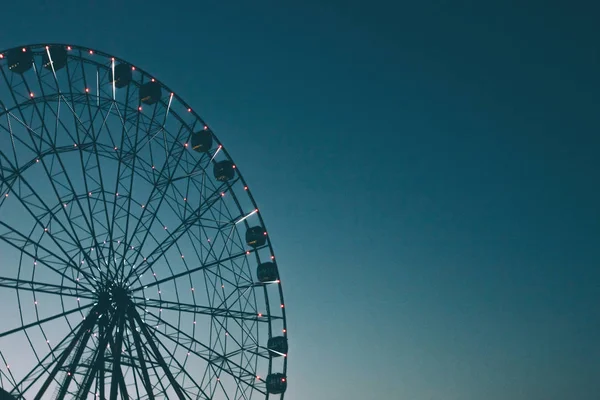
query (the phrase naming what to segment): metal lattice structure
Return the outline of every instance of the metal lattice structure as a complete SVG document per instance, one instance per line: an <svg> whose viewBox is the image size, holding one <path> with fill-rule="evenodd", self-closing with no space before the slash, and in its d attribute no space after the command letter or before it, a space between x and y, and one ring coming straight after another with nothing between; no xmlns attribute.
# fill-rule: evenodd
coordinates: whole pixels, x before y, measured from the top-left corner
<svg viewBox="0 0 600 400"><path fill-rule="evenodd" d="M123 60L89 48L56 44L24 46L0 52L0 305L0 386L16 398L39 399L89 398L112 399L232 399L283 398L287 383L287 332L282 288L271 243L261 216L246 183L225 148L204 121L182 99L148 73Z"/></svg>

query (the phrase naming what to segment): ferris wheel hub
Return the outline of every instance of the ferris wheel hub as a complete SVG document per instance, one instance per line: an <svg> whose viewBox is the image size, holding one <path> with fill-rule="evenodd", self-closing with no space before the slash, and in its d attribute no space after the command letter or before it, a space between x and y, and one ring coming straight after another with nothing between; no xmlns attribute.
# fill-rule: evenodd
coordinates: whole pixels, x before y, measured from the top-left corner
<svg viewBox="0 0 600 400"><path fill-rule="evenodd" d="M113 302L119 305L120 304L127 304L131 302L131 293L126 287L118 285L116 285L112 287L111 294L111 298Z"/></svg>
<svg viewBox="0 0 600 400"><path fill-rule="evenodd" d="M131 290L123 284L108 283L103 289L98 292L98 304L100 309L109 310L113 311L118 310L125 311L129 306L133 304Z"/></svg>

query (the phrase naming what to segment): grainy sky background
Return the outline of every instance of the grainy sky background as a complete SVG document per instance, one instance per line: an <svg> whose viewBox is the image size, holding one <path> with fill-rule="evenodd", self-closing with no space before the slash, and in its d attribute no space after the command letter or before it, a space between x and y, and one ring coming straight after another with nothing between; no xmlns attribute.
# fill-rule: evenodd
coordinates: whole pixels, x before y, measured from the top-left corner
<svg viewBox="0 0 600 400"><path fill-rule="evenodd" d="M112 53L146 69L180 94L207 120L243 171L260 206L279 259L288 310L290 346L288 400L322 399L333 400L385 399L446 400L590 400L600 398L600 188L600 96L599 6L594 1L356 1L352 0L258 1L72 1L4 1L0 16L0 49L24 44L53 42L78 44Z"/></svg>

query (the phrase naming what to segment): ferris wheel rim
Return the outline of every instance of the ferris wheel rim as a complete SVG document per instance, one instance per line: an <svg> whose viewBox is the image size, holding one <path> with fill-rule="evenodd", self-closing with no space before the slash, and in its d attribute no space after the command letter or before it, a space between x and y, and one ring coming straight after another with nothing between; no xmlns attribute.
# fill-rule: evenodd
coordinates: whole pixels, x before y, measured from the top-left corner
<svg viewBox="0 0 600 400"><path fill-rule="evenodd" d="M13 47L0 52L1 56L20 48L25 48L33 50L44 49L48 50L54 46L63 47L81 52L88 52L94 55L103 57L133 66L143 77L155 77L145 70L129 62L122 58L113 56L105 52L84 46L76 45L70 45L58 43L47 43L45 44L32 44ZM205 128L208 126L200 116L178 95L168 87L165 83L158 79L155 80L166 92L171 94L171 99L175 100L185 107ZM287 326L286 311L284 306L282 285L278 279L277 284L281 306L281 310L283 325L283 336L287 339ZM239 179L245 188L245 192L256 210L258 210L257 204L243 176L238 167L236 169ZM217 136L211 128L211 133L218 144L220 149L228 160L233 160L231 156ZM271 261L275 261L271 238L267 237L266 244L271 255ZM256 213L261 226L266 230L266 226L261 213ZM286 355L283 370L285 375L287 370L287 353ZM271 330L271 323L269 314L269 337L273 337ZM106 65L86 59L86 62L94 63L104 67ZM69 55L69 58L78 58L82 60L81 56L73 55ZM65 311L62 294L60 297L63 311ZM239 207L236 193L232 191L233 196ZM45 102L43 98L36 98L35 101ZM271 365L269 361L269 374L271 371ZM265 296L267 303L269 299ZM78 296L78 298L83 298L83 296ZM19 292L17 289L17 297ZM257 379L261 379L257 375ZM270 394L266 393L267 397ZM142 295L144 293L142 288Z"/></svg>

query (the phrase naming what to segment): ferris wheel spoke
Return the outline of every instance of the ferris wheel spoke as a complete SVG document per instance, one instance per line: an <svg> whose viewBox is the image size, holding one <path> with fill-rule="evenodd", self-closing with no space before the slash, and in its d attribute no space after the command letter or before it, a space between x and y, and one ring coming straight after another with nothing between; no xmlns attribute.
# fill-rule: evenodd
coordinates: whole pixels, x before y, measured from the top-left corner
<svg viewBox="0 0 600 400"><path fill-rule="evenodd" d="M106 323L109 313L107 309L105 300L103 300L95 312L97 317L96 322L88 329L89 339L94 339L97 334L91 335L97 323L99 333L96 347L92 349L92 354L88 359L89 363L86 371L83 375L82 381L79 385L76 398L81 399L87 398L92 384L95 379L97 383L101 382L101 387L100 392L102 393L104 389L105 351L108 345L112 343L112 338L113 332L118 321L118 318L111 318ZM72 359L68 372L74 375L77 367L83 366ZM68 385L67 380L70 375L66 374L64 382L60 385L61 390ZM79 348L85 347L85 343L81 342ZM113 350L115 349L113 344Z"/></svg>
<svg viewBox="0 0 600 400"><path fill-rule="evenodd" d="M21 102L19 102L13 90L11 90L10 94L15 106L14 109L18 111L20 118L16 116L11 112L8 112L8 108L4 104L2 101L2 107L8 115L12 116L16 120L26 128L26 132L32 137L32 136L37 134L30 126L27 122L22 106ZM18 165L17 151L16 150L15 141L16 135L13 134L13 130L10 121L10 117L8 117L7 121L9 128L10 133L13 152L15 159L15 163ZM4 69L0 69L0 71L8 87L12 89L12 85L5 73Z"/></svg>
<svg viewBox="0 0 600 400"><path fill-rule="evenodd" d="M63 399L67 395L69 386L75 375L78 366L85 349L89 340L92 335L92 330L90 327L83 335L79 342L76 346L77 350L76 350L74 355L71 359L69 365L66 370L66 373L60 386L60 390L56 398L59 399ZM38 392L38 397L40 394Z"/></svg>
<svg viewBox="0 0 600 400"><path fill-rule="evenodd" d="M195 338L182 331L178 328L151 312L146 313L161 321L162 325L171 329L175 333L184 338L192 344L197 345L209 354L214 356L211 360L211 356L206 356L195 350L190 350L190 353L192 353L206 362L211 364L220 370L228 374L241 383L248 385L253 385L243 380L242 377L254 379L256 374L247 370L243 367L235 362L224 357L223 354L218 353L215 349L199 341ZM154 330L154 332L171 341L178 345L178 341L174 339L172 334L168 334L159 330ZM230 367L229 369L225 368L217 362L215 362L215 359L221 360ZM235 368L240 373L240 377L235 373L231 367Z"/></svg>
<svg viewBox="0 0 600 400"><path fill-rule="evenodd" d="M207 203L201 204L187 219L183 221L170 233L168 237L164 240L153 250L149 253L148 259L152 257L156 260L170 248L188 230L195 225L197 221L201 218L204 213L210 209L210 207L220 199L220 195L214 195L213 199L209 199ZM140 264L141 270L138 271L138 275L131 284L133 284L140 280L139 276L145 273L153 265L155 261L146 261ZM127 280L132 276L133 271L127 276Z"/></svg>
<svg viewBox="0 0 600 400"><path fill-rule="evenodd" d="M95 163L94 168L83 168L85 178L87 183L87 176L89 171L96 170L98 175L97 180L90 176L99 186L103 202L106 204L107 201L104 180L99 155L99 145L98 141L100 133L104 130L108 132L111 138L110 130L106 122L112 108L117 103L111 102L106 116L103 115L101 106L97 108L96 114L92 116L89 96L85 96L85 102L86 106L84 111L88 111L88 116L90 120L89 129L85 132L88 136L91 132L91 138L94 148ZM76 103L68 104L70 110L74 118L74 125L79 133L79 126L85 126L86 124L81 119L79 114L75 111L76 107ZM104 207L106 222L106 227L109 237L113 237L113 224L114 218L110 218L107 208ZM95 129L93 121L99 116L102 117L102 124L98 130ZM114 250L112 242L109 245L109 253L108 260L112 259L111 255ZM85 74L83 80L86 87L88 86L85 80ZM81 70L83 70L83 64L81 64ZM72 86L70 86L71 92L73 92ZM120 157L116 157L120 162ZM71 85L71 79L68 84Z"/></svg>
<svg viewBox="0 0 600 400"><path fill-rule="evenodd" d="M49 181L53 188L58 206L56 208L58 211L53 212L46 207L46 209L51 214L54 221L57 221L64 232L70 240L68 243L74 245L78 248L83 259L88 263L91 276L96 279L96 273L94 268L95 264L81 244L83 240L77 233L77 231L86 231L91 233L92 244L98 247L94 232L79 200L79 196L73 196L68 194L64 196L60 196L56 180L57 174L52 175L47 169L46 171L50 178ZM56 157L63 170L62 175L63 173L69 189L69 193L75 193L75 190L64 165L57 153ZM66 196L70 196L71 204L77 204L80 214L75 216L71 211L67 212ZM61 223L56 213L62 213L66 224ZM86 226L80 226L76 221L82 218ZM42 160L42 166L46 167L45 162ZM31 188L30 184L26 183L27 186ZM103 277L101 271L99 277ZM63 185L59 181L58 185Z"/></svg>
<svg viewBox="0 0 600 400"><path fill-rule="evenodd" d="M215 355L212 359L207 356L202 354L198 351L189 349L189 353L194 355L208 363L210 367L228 375L236 381L260 392L266 394L263 390L259 388L253 383L256 375L238 364L231 361L228 357L213 350L206 350L206 351ZM210 349L210 347L201 343L194 338L187 337L187 335L182 335L193 344L202 347L206 349ZM178 341L171 336L159 330L155 330L158 334L172 342L176 343ZM227 368L223 366L227 364Z"/></svg>
<svg viewBox="0 0 600 400"><path fill-rule="evenodd" d="M203 240L191 230L186 231L187 238L190 243L196 243L200 244L192 247L194 253L198 260L204 260L203 254L204 247ZM192 282L191 275L188 275L189 280L192 287L194 286ZM186 270L190 270L189 264L185 263ZM204 224L200 223L201 229L204 230ZM178 246L178 250L181 254L183 252ZM232 283L225 278L224 281L228 283ZM209 271L209 269L205 269L204 272ZM202 264L207 264L206 260ZM241 248L240 251L244 251ZM230 262L234 262L233 260ZM232 254L233 252L229 253Z"/></svg>
<svg viewBox="0 0 600 400"><path fill-rule="evenodd" d="M165 199L165 194L161 189L162 185L161 180L164 172L169 170L167 168L163 168L160 173L158 178L153 183L152 189L147 200L144 204L143 210L133 231L135 236L143 233L140 243L136 246L143 249L146 241L149 235L150 229L159 215L159 211ZM171 168L174 174L184 153L183 147L181 145L178 156L174 162L175 166ZM127 259L127 248L126 251L123 255L121 265L125 265L123 261ZM162 180L168 183L172 178L172 174L166 178ZM126 280L130 278L133 272L133 270L127 275ZM145 230L139 230L140 226L144 226ZM175 141L173 144L173 148L175 148Z"/></svg>
<svg viewBox="0 0 600 400"><path fill-rule="evenodd" d="M140 369L138 370L141 374L145 390L149 400L154 400L154 396L152 386L146 365L144 357L144 353L141 345L142 341L140 336L136 329L134 320L131 314L129 312L128 317L130 328L133 336L133 340L140 365Z"/></svg>
<svg viewBox="0 0 600 400"><path fill-rule="evenodd" d="M240 252L245 251L244 247L240 245L241 238L236 242L233 238L238 233L235 227L236 224L224 224L213 228L215 231L213 236L209 235L207 230L208 226L202 223L200 227L205 237L209 239L210 244L207 248L204 244L204 240L198 240L201 249L206 249L206 255L203 262L206 265L211 259L216 260L222 259L226 251L229 255L235 252L236 250ZM236 280L236 284L233 286L239 285L239 280L242 279L246 282L251 282L251 277L244 277L240 274L245 270L242 268L235 268L235 260L231 260L233 268L227 268L225 264L220 264L218 268L225 268L230 272L231 272ZM226 236L224 231L229 225L232 228ZM217 249L216 247L218 243L221 247L220 254L215 253ZM220 278L229 284L233 283L222 277ZM225 239L221 241L217 240L220 237ZM233 222L236 218L229 219ZM210 240L211 236L215 240Z"/></svg>
<svg viewBox="0 0 600 400"><path fill-rule="evenodd" d="M202 241L198 236L194 235L191 229L190 229L185 232L185 234L191 243L200 243L200 246L194 246L194 251L199 260L202 260L203 258L198 249L203 247ZM183 257L183 251L178 242L176 242L175 245L178 254L182 254L182 257L186 270L190 269L187 263ZM223 250L219 256L213 252L214 258L217 260L223 258L224 251L228 249L224 246ZM222 279L225 283L230 284L233 286L237 285L230 281L226 278ZM239 283L239 277L236 273L235 269L230 270L236 277ZM226 245L231 237L232 231L229 236L225 240L224 245ZM213 250L213 246L216 241L212 241L209 251ZM206 230L204 226L201 222L199 225L202 230ZM232 245L229 249L229 254L233 253ZM237 250L244 251L243 247L241 247ZM165 258L165 262L169 265L169 261ZM193 285L190 277L190 285L191 283L193 288ZM205 260L204 263L205 264L209 261ZM218 228L218 232L220 232L220 228ZM233 244L233 241L230 242Z"/></svg>
<svg viewBox="0 0 600 400"><path fill-rule="evenodd" d="M213 267L223 262L231 260L237 258L246 256L248 252L240 252L242 253L235 254L221 260L218 260L210 263L204 264L198 267L190 269L180 273L174 274L166 278L161 279L136 288L132 289L133 294L138 291L146 289L150 287L156 286L166 282L169 282L182 277L186 277L196 272Z"/></svg>
<svg viewBox="0 0 600 400"><path fill-rule="evenodd" d="M119 388L123 397L128 398L126 386L121 366L121 360L124 330L125 324L125 316L120 315L117 316L118 324L116 331L116 342L112 336L109 337L109 343L114 341L113 350L113 360L111 381L110 394L110 399L116 399Z"/></svg>
<svg viewBox="0 0 600 400"><path fill-rule="evenodd" d="M211 256L212 255L213 260L219 260L219 258L216 254L214 250L214 241L210 242L209 246L204 245L206 240L211 237L208 232L206 224L201 221L199 224L199 230L204 234L204 238L197 234L191 230L186 231L189 241L193 243L198 243L193 249L196 256L202 263L204 265L208 264ZM244 248L240 248L238 252L245 252ZM220 231L217 229L217 233ZM230 254L234 253L232 251ZM206 252L206 255L203 253Z"/></svg>
<svg viewBox="0 0 600 400"><path fill-rule="evenodd" d="M260 317L255 313L233 310L226 308L217 308L164 300L160 299L148 299L136 297L133 298L141 302L137 306L143 310L148 307L152 308L177 311L195 314L206 315L213 317L226 317L238 320L246 320L260 322L267 322L269 317L274 319L278 319L281 317L263 315Z"/></svg>
<svg viewBox="0 0 600 400"><path fill-rule="evenodd" d="M159 192L153 192L148 200L148 202L141 205L142 209L141 215L137 219L137 223L133 230L131 236L127 239L130 244L136 240L136 248L143 249L148 238L150 237L154 238L151 232L151 228L154 226L154 222L158 219L158 210L164 198L163 194ZM125 248L121 262L120 267L123 268L126 261L133 265L141 253L135 253L134 256L135 257L132 261L127 255L131 248ZM153 196L159 201L155 209L154 207ZM133 272L132 269L126 279L128 279Z"/></svg>
<svg viewBox="0 0 600 400"><path fill-rule="evenodd" d="M216 259L222 259L225 253L231 254L233 251L232 247L227 248L228 245L233 246L234 242L232 239L232 235L235 233L233 227L231 231L222 241L221 247L222 246L220 253ZM236 287L239 283L239 279L240 277L238 272L237 274L235 268L227 269L232 272L234 277L237 280ZM226 264L221 264L223 265L219 265L219 268L226 268ZM223 235L222 229L218 229L218 234ZM239 251L244 249L236 249Z"/></svg>
<svg viewBox="0 0 600 400"><path fill-rule="evenodd" d="M58 203L62 203L62 197L59 193L57 184L67 189L69 194L75 193L75 189L62 159L59 153L53 153L63 173L51 173L43 159L42 164L51 184L57 199ZM67 222L70 226L71 230L69 236L74 235L74 243L82 243L77 234L77 230L71 222L71 218L67 214L66 209L61 210L65 214ZM82 206L78 201L76 201L87 228L93 232ZM56 139L52 143L52 137L48 129L46 124L42 124L42 130L46 132L52 148L56 148ZM59 116L60 96L57 103L57 112L54 113L57 122L54 137L56 138L60 120ZM85 141L81 139L79 131L79 124L75 123L76 137L75 148L79 142L81 144ZM44 121L44 117L39 109L37 102L33 102L34 108L40 121ZM70 137L74 139L69 130L62 124L63 129ZM64 176L64 182L57 181L59 176ZM87 253L80 247L85 258ZM95 276L94 268L91 268L91 273ZM43 92L43 86L40 81L40 86ZM47 108L44 102L44 110ZM37 79L40 79L39 74ZM87 261L90 262L89 258ZM52 112L53 110L50 106Z"/></svg>
<svg viewBox="0 0 600 400"><path fill-rule="evenodd" d="M74 128L76 132L77 142L81 144L77 147L68 147L71 151L75 150L79 152L79 160L81 167L84 186L86 194L92 193L93 189L90 186L90 181L96 181L92 175L92 171L100 171L98 154L98 150L96 138L93 138L92 143L86 143L81 139L80 128L83 124L71 105L62 94L58 101L60 105L61 98L72 113L74 120ZM98 241L99 232L95 224L94 212L92 206L92 200L90 195L74 196L76 202L89 230L91 237L93 248L97 249L99 255L98 259L104 259L102 248ZM87 206L88 219L81 203L81 197L85 197L85 202ZM56 117L60 125L65 131L70 131L60 119L57 112ZM85 151L93 150L93 154L97 157L88 156L86 161L84 158ZM93 159L97 162L95 164L91 163ZM71 185L73 192L75 192Z"/></svg>
<svg viewBox="0 0 600 400"><path fill-rule="evenodd" d="M85 250L82 248L78 239L73 237L63 222L57 217L57 213L48 207L28 181L21 175L17 181L28 190L27 192L21 187L15 196L17 200L34 220L39 227L40 231L43 230L58 249L66 256L71 259L72 257L66 249L61 245L61 241L65 242L78 248L82 255L93 265L87 256ZM92 267L90 268L91 276L80 268L75 268L93 285L92 280L95 280L95 274ZM47 233L53 222L57 224L60 228L57 232L51 233ZM65 219L73 232L75 231L73 224L67 213ZM58 204L57 209L60 208L63 212L65 207L59 206L63 203L58 198ZM59 233L64 233L69 240L58 236ZM33 207L42 211L37 214L33 211Z"/></svg>
<svg viewBox="0 0 600 400"><path fill-rule="evenodd" d="M0 338L19 332L24 331L30 328L35 327L48 322L58 319L77 312L81 311L90 307L92 307L92 304L88 304L71 310L42 319L36 321L22 326L21 327L2 332L0 332Z"/></svg>
<svg viewBox="0 0 600 400"><path fill-rule="evenodd" d="M15 386L17 382L14 375L12 371L8 368L9 364L1 350L0 352L0 359L4 365L8 366L7 367L7 372L1 371L0 372L0 387L7 388L11 387L10 386L14 387ZM10 384L11 385L6 384L5 380L9 382Z"/></svg>
<svg viewBox="0 0 600 400"><path fill-rule="evenodd" d="M161 367L165 373L173 389L177 395L180 400L185 399L182 389L179 384L175 379L170 370L154 340L154 338L148 329L146 324L142 320L140 316L135 309L136 308L131 308L130 311L132 317L137 324L151 349L154 357Z"/></svg>
<svg viewBox="0 0 600 400"><path fill-rule="evenodd" d="M250 328L262 320L259 319L234 319L234 321L239 328L241 333L241 338L238 339L235 334L233 334L231 329L227 327L227 324L221 321L219 317L213 317L211 320L211 325L218 325L217 328L220 342L223 332L225 332L226 337L233 341L238 347L238 349L230 353L224 354L224 357L229 359L236 355L244 353L249 353L257 355L261 355L259 353L251 350L258 347L258 343L253 340L251 346L246 345L243 338L244 334L250 334ZM252 321L252 325L249 329L245 322ZM268 322L268 315L265 320L264 322ZM248 368L248 364L244 367L244 368ZM226 322L230 322L227 318ZM264 358L268 358L268 356L264 356Z"/></svg>
<svg viewBox="0 0 600 400"><path fill-rule="evenodd" d="M117 219L117 210L122 209L117 207L118 193L123 192L128 193L127 209L125 213L126 221L124 231L122 228L123 241L126 243L123 252L124 254L127 250L129 224L131 212L132 187L133 187L136 157L132 157L132 164L130 168L127 168L123 161L124 144L126 139L129 139L128 131L125 125L127 118L129 108L125 108L122 117L117 106L117 111L122 122L120 138L120 142L114 146L118 153L118 158L114 193L116 194L113 198L113 213L111 221L111 227L110 231L114 234L110 236L114 238L115 226ZM118 279L119 275L123 275L121 268L122 263L114 265L114 276ZM132 150L134 155L137 145L137 138L139 134L139 123L136 123L135 138L134 142L135 146ZM109 259L113 260L112 254L117 254L112 240L109 252ZM130 95L130 90L128 86L126 94L126 105L129 101ZM121 183L127 179L127 173L129 173L129 183L128 187ZM140 115L139 112L135 114L139 121ZM125 258L121 257L122 261Z"/></svg>
<svg viewBox="0 0 600 400"><path fill-rule="evenodd" d="M41 282L31 281L20 279L9 278L0 276L0 287L9 288L17 290L24 290L39 293L43 293L62 296L62 295L89 299L94 299L94 297L82 293L82 290L77 288Z"/></svg>
<svg viewBox="0 0 600 400"><path fill-rule="evenodd" d="M8 232L0 233L0 240L8 244L12 247L20 251L35 260L35 263L38 263L50 269L77 286L81 286L83 290L89 292L93 291L90 288L71 277L65 274L66 269L70 268L77 269L69 261L64 259L45 247L38 243L33 242L30 238L17 231L7 224L1 221L0 222L0 226L6 228ZM51 265L53 264L63 266L63 270L62 271ZM35 252L34 254L27 249L29 247L33 247ZM40 249L44 253L40 255Z"/></svg>
<svg viewBox="0 0 600 400"><path fill-rule="evenodd" d="M71 338L75 333L84 323L84 321L80 321L76 326L71 328L70 332L65 335L62 340L51 349L43 359L38 360L38 363L23 377L20 382L15 385L10 394L20 395L19 399L38 381L43 377L44 373L48 373L51 365L57 361L56 353L62 354L64 350L70 343ZM28 385L27 386L23 388L24 385Z"/></svg>
<svg viewBox="0 0 600 400"><path fill-rule="evenodd" d="M148 357L148 363L150 366L153 373L150 378L155 378L156 383L152 384L152 390L156 395L161 393L166 394L168 389L164 386L163 381L165 381L166 374L164 372L160 375L157 368L160 368L160 365L154 361L149 361L152 356L148 349L144 349ZM156 391L160 389L160 390L157 394Z"/></svg>
<svg viewBox="0 0 600 400"><path fill-rule="evenodd" d="M91 135L92 142L94 147L94 151L96 166L95 170L97 171L101 195L105 204L107 202L103 176L102 171L98 150L98 146L97 139L100 132L105 125L105 121L104 119L98 134L95 130L88 96L86 96L88 116L90 120L89 130L83 132L86 136ZM75 110L77 105L73 102L71 105L67 100L67 103L74 119L74 124L77 134L77 138L80 143L84 141L79 132L79 126L86 126L81 120L80 116ZM112 221L115 220L110 218L106 207L104 207L107 231L109 236L112 237L113 228ZM113 248L112 240L109 245L108 256L108 260L112 259L111 255ZM69 79L69 89L73 94L72 79ZM87 179L87 172L92 169L85 168L83 169L84 175ZM85 88L89 87L85 81L85 74L82 73ZM85 69L81 59L80 67L82 72ZM98 109L97 115L101 114L100 109ZM96 247L101 248L97 242ZM88 198L88 208L90 207ZM89 188L86 188L90 194ZM93 219L93 215L91 215L92 221Z"/></svg>
<svg viewBox="0 0 600 400"><path fill-rule="evenodd" d="M125 336L126 346L130 351L130 355L131 361L128 366L134 381L133 384L135 392L135 398L139 399L142 397L140 391L140 386L138 381L138 377L142 380L142 372L139 370L146 367L145 364L142 367L142 362L138 357L137 361L141 364L139 368L136 364L136 360L133 355L133 350L134 346L131 342L130 336Z"/></svg>
<svg viewBox="0 0 600 400"><path fill-rule="evenodd" d="M227 393L227 391L219 377L218 378L219 374L215 371L220 371L220 370L211 365L210 366L205 372L205 376L204 374L203 381L209 375L207 384L210 385L211 383L210 384L211 377L214 381L214 376L217 376L217 385L214 385L211 395L212 396L214 397L217 387L220 387L227 400L230 400L231 398ZM244 400L248 399L245 395ZM235 395L236 399L237 397L237 393Z"/></svg>
<svg viewBox="0 0 600 400"><path fill-rule="evenodd" d="M47 145L50 145L39 135L31 127L21 120L10 111L6 111L6 126L0 125L2 129L10 135L14 162L17 167L19 162L16 147L17 143L18 144L33 153L37 153L38 151L35 146L33 146L28 142L24 140L18 135L15 134L13 126L11 122L11 118L17 122L21 126L26 129L31 137ZM0 105L5 108L4 102L0 101Z"/></svg>
<svg viewBox="0 0 600 400"><path fill-rule="evenodd" d="M72 146L58 146L51 149L43 150L38 153L38 156L33 158L19 166L15 164L15 168L8 168L4 167L0 169L9 173L8 175L2 175L2 180L9 182L14 180L25 173L30 168L38 163L43 159L56 154L66 154L71 152L80 151ZM0 155L2 159L10 159L4 152L0 151ZM83 145L81 149L85 149L90 145ZM0 160L0 166L2 163Z"/></svg>
<svg viewBox="0 0 600 400"><path fill-rule="evenodd" d="M241 338L239 339L231 332L232 330L225 325L219 318L214 318L211 320L211 324L218 324L220 330L224 330L227 336L231 338L241 349L247 347L238 341L240 340L244 343L244 334L251 338L253 346L258 346L258 342L252 338L251 330L256 327L258 323L264 323L270 325L272 320L281 319L279 316L265 315L254 310L250 312L242 310L236 310L236 312L245 314L253 318L239 318L233 317L232 319L240 330ZM230 307L233 307L236 303L240 303L240 308L247 308L242 306L242 302L239 300L243 297L243 292L233 303ZM219 307L223 306L228 300L224 299ZM249 304L248 298L245 304ZM229 322L229 318L225 321ZM252 325L248 326L249 322Z"/></svg>
<svg viewBox="0 0 600 400"><path fill-rule="evenodd" d="M187 371L185 367L186 360L183 365L179 362L170 349L161 341L154 335L149 331L148 331L158 345L160 345L169 356L171 360L169 366L170 368L173 362L176 364L179 369L179 373L173 377L176 379L179 375L183 374L184 376L182 383L180 386L184 395L188 398L192 398L188 392L189 389L184 388L185 378L189 379L194 385L194 388L199 390L201 392L194 394L197 396L196 399L201 398L198 396L202 395L207 400L213 399L205 393L200 386L196 381ZM134 335L137 335L137 339L141 346L142 341L141 338L134 328Z"/></svg>
<svg viewBox="0 0 600 400"><path fill-rule="evenodd" d="M202 389L201 387L192 376L188 373L186 368L178 361L176 357L171 356L172 361L174 361L178 368L180 372L194 384L195 388L201 392L196 394L196 399L200 398L201 394L205 400L212 400L212 397L208 396ZM157 342L167 353L170 350L159 340ZM192 399L192 398L182 386L183 393L188 399Z"/></svg>
<svg viewBox="0 0 600 400"><path fill-rule="evenodd" d="M89 390L84 389L91 386L91 380L96 379L96 388L95 393L100 395L100 399L105 399L105 363L106 359L105 354L108 345L112 336L112 332L116 323L116 319L114 318L110 320L109 324L104 323L104 319L101 320L98 328L100 337L97 349L95 374L89 374L91 375L86 382L83 387L81 399L85 399Z"/></svg>
<svg viewBox="0 0 600 400"><path fill-rule="evenodd" d="M81 341L85 344L91 334L91 329L94 325L98 317L98 313L95 313L93 308L92 310L81 326L73 339L55 363L53 368L37 393L34 400L41 400L50 385L67 360L67 359L77 344Z"/></svg>
<svg viewBox="0 0 600 400"><path fill-rule="evenodd" d="M39 120L41 121L45 121L44 115L39 109L39 103L41 103L44 111L47 109L53 110L50 104L57 100L57 112L53 114L56 116L55 133L54 135L55 141L58 133L58 128L59 118L58 118L60 107L60 93L56 92L53 87L50 94L46 94L45 86L43 82L41 74L36 73L37 80L41 91L41 99L46 100L42 102L36 98L32 103ZM50 124L42 124L41 129L46 132L47 136L51 138L50 132L48 126ZM23 81L29 93L34 93L26 80ZM65 131L69 137L74 139L69 130Z"/></svg>
<svg viewBox="0 0 600 400"><path fill-rule="evenodd" d="M133 187L135 175L135 168L137 157L133 157L131 167L127 168L130 174L129 186L126 191L129 193L127 205L126 220L123 236L124 240L129 240L130 219L133 194ZM125 245L120 265L116 265L116 273L121 275L122 278L125 274L125 270L124 272L126 255L129 248ZM135 155L137 147L139 132L139 124L136 124L135 136L134 141L135 144L132 150ZM122 134L122 138L121 148L123 148L123 141L126 136L126 128L123 123ZM119 190L119 179L117 179L117 193ZM125 112L125 120L127 114ZM138 119L140 118L138 112Z"/></svg>
<svg viewBox="0 0 600 400"><path fill-rule="evenodd" d="M108 339L107 335L103 334L102 329L100 332L100 340L98 341L98 345L97 350L94 356L91 364L86 373L84 377L76 398L81 400L88 398L93 383L99 373L100 370L104 370L104 354L108 343Z"/></svg>
<svg viewBox="0 0 600 400"><path fill-rule="evenodd" d="M224 307L232 298L235 294L239 295L235 301L229 303L229 307L232 307L239 302L241 308L241 299L243 298L249 301L249 299L244 296L249 292L251 288L247 287L243 287L232 285L234 289L226 296L221 299L220 298L221 302L216 305L216 307ZM256 309L251 310L257 315L259 314ZM219 275L215 274L215 278L220 277ZM203 272L208 273L208 269ZM214 303L214 298L213 301Z"/></svg>
<svg viewBox="0 0 600 400"><path fill-rule="evenodd" d="M232 260L227 263L223 263L218 267L222 270L224 270L234 276L235 282L231 281L230 279L225 276L221 275L220 278L224 283L229 285L237 289L241 289L249 287L254 287L254 283L253 278L248 271L249 265L248 258L243 258L240 266L237 262L237 260ZM234 253L233 249L230 253Z"/></svg>
<svg viewBox="0 0 600 400"><path fill-rule="evenodd" d="M216 228L214 234L210 235L207 230L209 228L213 228L207 226L204 224L200 224L200 227L205 237L210 244L207 249L205 246L207 252L206 256L203 261L205 264L210 259L211 255L213 259L219 259L223 254L222 250L220 255L217 255L216 251L217 245L221 245L218 239L222 232L221 228ZM204 243L201 240L200 243Z"/></svg>
<svg viewBox="0 0 600 400"><path fill-rule="evenodd" d="M253 282L251 277L246 276L242 276L240 272L241 268L236 263L237 258L230 259L228 258L221 258L215 257L216 260L222 260L216 264L216 269L203 269L203 273L213 275L220 281L219 285L231 287L238 291L252 288L258 286L262 286L262 284ZM235 281L231 280L224 275L222 271L226 271L234 276ZM247 257L242 258L243 262L247 267ZM243 254L247 256L250 254L249 251L244 250ZM214 262L209 263L207 260L204 265L214 265ZM231 263L231 267L227 265Z"/></svg>

